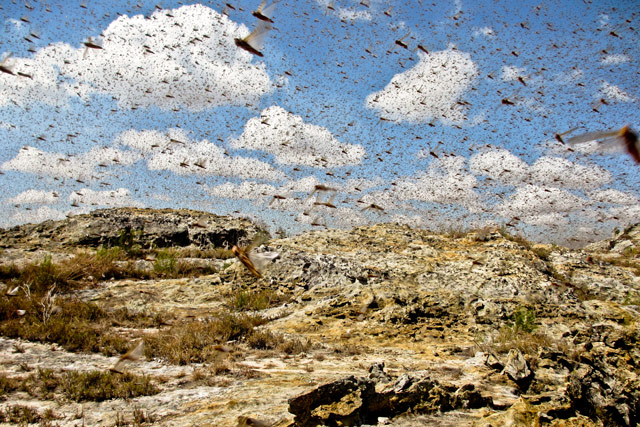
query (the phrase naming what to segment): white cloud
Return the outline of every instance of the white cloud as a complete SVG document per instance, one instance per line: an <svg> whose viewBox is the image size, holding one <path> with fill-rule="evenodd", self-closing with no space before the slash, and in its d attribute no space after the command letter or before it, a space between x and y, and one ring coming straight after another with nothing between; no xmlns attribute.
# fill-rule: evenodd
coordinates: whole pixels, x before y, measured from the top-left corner
<svg viewBox="0 0 640 427"><path fill-rule="evenodd" d="M261 112L261 116L248 119L241 137L231 141L233 148L240 148L265 151L274 154L277 162L281 164L295 164L319 167L331 167L360 164L365 152L364 148L360 145L347 144L339 142L327 129L316 125L304 123L301 117L286 111L278 106L271 106Z"/></svg>
<svg viewBox="0 0 640 427"><path fill-rule="evenodd" d="M510 218L516 216L520 218L523 222L536 224L544 222L544 218L548 218L548 214L558 214L563 217L572 212L579 211L588 206L588 201L572 194L569 191L557 188L548 188L529 184L517 188L514 194L506 201L496 207L496 212L501 216Z"/></svg>
<svg viewBox="0 0 640 427"><path fill-rule="evenodd" d="M469 163L471 171L478 175L486 175L495 180L498 180L504 183L513 184L521 182L526 178L528 174L529 166L523 161L508 151L503 149L497 149L475 155L470 159Z"/></svg>
<svg viewBox="0 0 640 427"><path fill-rule="evenodd" d="M432 223L425 219L425 217L421 215L414 215L412 216L400 214L396 214L391 217L391 221L403 225L407 225L412 228L427 228L433 225Z"/></svg>
<svg viewBox="0 0 640 427"><path fill-rule="evenodd" d="M554 157L541 157L531 166L530 171L533 182L539 185L551 187L560 187L578 189L590 189L597 188L610 182L612 178L611 173L601 167L595 166L585 166L577 164L565 159Z"/></svg>
<svg viewBox="0 0 640 427"><path fill-rule="evenodd" d="M599 90L599 94L607 100L610 101L631 102L636 100L635 98L628 94L618 87L607 82L603 82Z"/></svg>
<svg viewBox="0 0 640 427"><path fill-rule="evenodd" d="M632 59L627 55L625 54L607 54L601 61L602 64L609 65L616 65L628 62Z"/></svg>
<svg viewBox="0 0 640 427"><path fill-rule="evenodd" d="M56 192L39 190L30 189L23 192L19 194L14 197L7 200L8 203L19 204L51 204L59 202L59 197Z"/></svg>
<svg viewBox="0 0 640 427"><path fill-rule="evenodd" d="M478 28L474 30L473 35L477 37L478 36L492 37L496 36L494 30L490 27L486 26L484 27Z"/></svg>
<svg viewBox="0 0 640 427"><path fill-rule="evenodd" d="M560 187L574 189L594 189L612 181L611 173L605 169L594 165L588 166L581 165L559 157L541 157L530 166L507 150L497 149L474 155L470 160L470 168L476 175L486 175L505 184L517 185L526 181L536 185L548 187Z"/></svg>
<svg viewBox="0 0 640 427"><path fill-rule="evenodd" d="M371 94L366 98L365 105L376 111L378 115L387 119L399 122L428 122L435 118L440 120L444 123L462 123L465 119L463 107L457 103L469 88L477 74L477 69L469 54L450 49L444 51L434 52L427 54L419 54L420 62L410 69L402 73L395 75L383 90Z"/></svg>
<svg viewBox="0 0 640 427"><path fill-rule="evenodd" d="M31 78L3 74L0 79L0 106L13 101L21 106L37 100L52 105L64 104L69 96L85 97L92 93L110 94L116 97L121 107L142 106L158 106L165 109L184 107L196 112L218 105L255 105L261 96L273 88L263 63L252 64L252 55L236 47L233 38L246 36L250 31L243 25L238 25L214 10L198 4L171 10L155 11L149 19L140 15L119 17L106 28L100 41L103 49L76 48L63 43L55 43L37 51L33 58L13 58L15 70L28 74Z"/></svg>
<svg viewBox="0 0 640 427"><path fill-rule="evenodd" d="M359 211L351 208L345 207L340 207L336 209L336 212L332 215L332 219L336 226L343 227L351 227L360 226L364 225L368 223L368 219Z"/></svg>
<svg viewBox="0 0 640 427"><path fill-rule="evenodd" d="M602 203L622 205L633 205L640 204L640 201L634 194L624 193L618 190L612 189L606 189L608 190L595 191L589 195L593 201L597 203Z"/></svg>
<svg viewBox="0 0 640 427"><path fill-rule="evenodd" d="M252 200L263 199L271 196L276 193L276 189L273 185L264 184L252 181L244 181L239 184L230 183L228 182L208 189L208 191L212 196L233 199L247 199Z"/></svg>
<svg viewBox="0 0 640 427"><path fill-rule="evenodd" d="M516 80L520 77L524 77L527 69L513 66L502 66L502 72L501 77L503 81L512 81Z"/></svg>
<svg viewBox="0 0 640 427"><path fill-rule="evenodd" d="M331 0L316 0L316 3L323 8L325 8L327 12L331 12L342 20L345 21L349 20L350 21L360 20L365 21L371 21L372 17L371 13L367 10L358 10L351 8L347 8L339 6L332 5L333 1ZM331 5L333 10L327 8Z"/></svg>
<svg viewBox="0 0 640 427"><path fill-rule="evenodd" d="M129 190L125 188L120 188L116 190L97 191L87 188L83 188L83 189L75 191L69 195L69 200L72 202L81 203L86 205L99 206L121 207L124 206L141 206L139 202L132 198Z"/></svg>
<svg viewBox="0 0 640 427"><path fill-rule="evenodd" d="M45 152L30 146L23 146L14 158L0 165L0 169L18 171L61 178L69 178L85 180L99 178L101 173L96 170L96 166L109 166L117 163L123 165L130 164L138 160L139 156L135 153L127 152L109 147L95 147L88 152L70 156L58 153Z"/></svg>
<svg viewBox="0 0 640 427"><path fill-rule="evenodd" d="M337 16L342 20L347 21L353 21L358 20L367 21L371 21L372 17L371 13L366 10L358 10L350 9L339 7L336 11Z"/></svg>
<svg viewBox="0 0 640 427"><path fill-rule="evenodd" d="M228 157L222 149L208 140L192 141L185 132L180 129L171 129L165 133L153 130L146 130L142 131L132 130L125 131L116 138L117 143L137 149L144 153L147 160L147 165L150 170L169 170L181 175L197 174L202 175L213 175L251 179L278 180L284 178L284 174L267 163L254 159L242 157Z"/></svg>
<svg viewBox="0 0 640 427"><path fill-rule="evenodd" d="M472 211L477 211L480 207L479 195L473 189L478 186L478 179L465 171L466 161L464 157L457 156L443 159L438 159L431 163L426 173L419 175L415 178L398 182L394 192L401 200L414 200L444 204L454 204L463 206Z"/></svg>
<svg viewBox="0 0 640 427"><path fill-rule="evenodd" d="M63 212L46 206L42 206L36 210L26 210L17 212L12 215L10 221L13 224L38 223L48 220L58 220L65 219L67 215Z"/></svg>

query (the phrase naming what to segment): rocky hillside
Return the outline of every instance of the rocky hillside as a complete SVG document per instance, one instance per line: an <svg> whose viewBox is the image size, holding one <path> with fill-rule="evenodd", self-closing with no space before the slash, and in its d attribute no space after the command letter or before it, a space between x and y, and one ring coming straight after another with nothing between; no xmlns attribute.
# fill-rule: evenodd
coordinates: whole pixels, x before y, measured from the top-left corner
<svg viewBox="0 0 640 427"><path fill-rule="evenodd" d="M259 229L248 222L193 211L102 210L66 221L24 226L0 232L3 251L0 273L4 286L0 307L0 420L9 423L38 423L42 425L301 426L392 425L396 426L603 425L636 425L640 418L640 281L637 255L639 227L619 232L613 239L578 251L547 245L536 245L494 229L449 235L388 224L346 230L323 230L267 242L253 253L271 253L257 278L223 246L249 240ZM130 357L121 372L109 371L123 354L144 341L142 358Z"/></svg>

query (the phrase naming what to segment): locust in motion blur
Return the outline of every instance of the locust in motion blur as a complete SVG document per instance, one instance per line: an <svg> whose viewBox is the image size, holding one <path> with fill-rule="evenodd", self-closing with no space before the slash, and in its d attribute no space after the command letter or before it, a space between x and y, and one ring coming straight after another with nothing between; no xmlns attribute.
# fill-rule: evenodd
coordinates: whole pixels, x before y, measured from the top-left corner
<svg viewBox="0 0 640 427"><path fill-rule="evenodd" d="M269 237L267 233L259 233L248 246L244 247L234 245L231 249L233 253L248 270L256 277L261 278L262 276L261 272L268 263L279 256L279 253L275 252L256 253L255 249L262 244L267 241Z"/></svg>
<svg viewBox="0 0 640 427"><path fill-rule="evenodd" d="M273 2L266 6L266 0L262 0L257 10L253 11L252 14L255 17L263 21L274 23L272 16L274 10L277 2Z"/></svg>
<svg viewBox="0 0 640 427"><path fill-rule="evenodd" d="M637 164L640 164L640 148L638 144L638 134L627 125L618 130L603 131L597 132L591 132L569 138L566 143L573 146L580 144L585 144L597 141L599 150L606 151L616 150L622 148L632 157Z"/></svg>
<svg viewBox="0 0 640 427"><path fill-rule="evenodd" d="M123 373L122 367L126 363L130 361L136 361L140 359L144 354L144 341L140 341L137 345L128 351L128 352L121 356L114 366L110 368L110 371L118 373Z"/></svg>
<svg viewBox="0 0 640 427"><path fill-rule="evenodd" d="M253 31L247 36L243 38L235 38L234 41L238 47L252 54L262 57L264 56L261 50L263 46L264 40L267 34L272 28L271 24L266 21L259 21Z"/></svg>

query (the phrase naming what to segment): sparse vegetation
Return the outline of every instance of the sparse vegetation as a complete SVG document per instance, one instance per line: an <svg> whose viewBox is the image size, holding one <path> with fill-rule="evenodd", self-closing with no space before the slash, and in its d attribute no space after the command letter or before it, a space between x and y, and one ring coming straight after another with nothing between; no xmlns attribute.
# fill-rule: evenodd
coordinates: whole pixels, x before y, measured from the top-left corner
<svg viewBox="0 0 640 427"><path fill-rule="evenodd" d="M68 398L77 402L86 401L100 401L118 398L123 398L128 399L144 395L152 395L158 393L159 389L152 383L150 377L143 375L142 376L129 373L119 374L106 371L96 371L82 372L73 371L65 373L61 378L59 385L63 394Z"/></svg>
<svg viewBox="0 0 640 427"><path fill-rule="evenodd" d="M230 249L222 248L200 248L192 246L187 247L183 247L169 248L168 250L172 252L176 257L180 258L223 259L228 259L236 257Z"/></svg>
<svg viewBox="0 0 640 427"><path fill-rule="evenodd" d="M535 355L541 347L548 347L551 343L549 339L544 333L533 332L537 329L535 312L525 307L518 307L510 317L509 321L499 329L496 335L480 337L476 339L476 346L481 350L486 352L505 353L514 348L517 348L525 354Z"/></svg>
<svg viewBox="0 0 640 427"><path fill-rule="evenodd" d="M213 360L219 351L220 344L230 341L245 341L253 332L254 327L267 323L265 319L259 316L252 316L244 314L236 315L227 313L208 321L196 321L182 322L158 333L145 337L146 347L145 354L149 357L159 358L173 364L183 365L191 363L200 363Z"/></svg>
<svg viewBox="0 0 640 427"><path fill-rule="evenodd" d="M29 406L21 405L13 405L5 408L4 410L0 409L0 422L21 425L33 424L39 422L43 419L36 409Z"/></svg>
<svg viewBox="0 0 640 427"><path fill-rule="evenodd" d="M126 227L125 229L121 230L118 238L115 243L111 245L122 249L126 254L129 258L133 258L138 257L142 254L142 246L139 242L140 237L143 235L143 229L134 230L130 227Z"/></svg>
<svg viewBox="0 0 640 427"><path fill-rule="evenodd" d="M640 306L640 292L636 291L630 290L627 294L623 303L625 305L631 305Z"/></svg>
<svg viewBox="0 0 640 427"><path fill-rule="evenodd" d="M290 297L286 295L277 293L270 289L265 289L257 292L245 290L236 290L231 296L228 303L232 309L239 311L257 311L272 307L278 306L289 301Z"/></svg>
<svg viewBox="0 0 640 427"><path fill-rule="evenodd" d="M19 390L26 392L30 395L42 399L52 400L58 392L66 398L77 402L88 401L100 401L118 398L130 399L138 396L155 394L160 391L152 382L150 377L137 375L129 373L120 374L107 371L89 371L85 372L73 371L57 373L50 369L39 369L34 373L19 379L12 379L12 391Z"/></svg>
<svg viewBox="0 0 640 427"><path fill-rule="evenodd" d="M535 312L524 307L519 307L514 312L511 317L512 322L507 325L516 333L522 332L531 333L537 327L535 324Z"/></svg>
<svg viewBox="0 0 640 427"><path fill-rule="evenodd" d="M158 252L156 259L153 265L153 271L157 274L162 277L169 277L174 275L177 271L176 265L176 260L175 256L165 249Z"/></svg>
<svg viewBox="0 0 640 427"><path fill-rule="evenodd" d="M533 244L529 240L524 237L520 235L515 235L510 233L505 227L498 228L499 233L506 239L516 243L528 249L532 249Z"/></svg>
<svg viewBox="0 0 640 427"><path fill-rule="evenodd" d="M45 322L43 315L44 308L34 298L22 297L18 297L10 299L0 299L0 319L5 321L0 324L0 333L4 336L36 341L57 343L69 351L81 351L100 352L109 356L123 353L129 347L129 340L111 332L112 325L124 326L143 327L157 326L162 323L162 316L144 313L133 313L124 308L113 311L103 310L94 303L71 299L61 299L55 303L60 308ZM20 309L26 311L25 316L17 316L16 311Z"/></svg>

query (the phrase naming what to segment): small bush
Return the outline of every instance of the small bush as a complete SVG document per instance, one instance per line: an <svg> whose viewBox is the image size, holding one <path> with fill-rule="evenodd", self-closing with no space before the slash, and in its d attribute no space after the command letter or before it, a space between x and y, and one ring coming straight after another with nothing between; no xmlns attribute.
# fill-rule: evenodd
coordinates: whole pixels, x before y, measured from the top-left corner
<svg viewBox="0 0 640 427"><path fill-rule="evenodd" d="M41 417L36 409L28 406L20 405L7 406L4 410L0 410L0 422L22 425L33 424L41 421Z"/></svg>
<svg viewBox="0 0 640 427"><path fill-rule="evenodd" d="M192 363L201 363L214 360L219 351L218 345L230 341L246 341L254 332L254 327L264 324L266 320L259 316L223 314L218 318L208 321L193 321L177 324L168 329L144 338L147 344L145 353L149 357L164 359L170 363L181 365Z"/></svg>
<svg viewBox="0 0 640 427"><path fill-rule="evenodd" d="M508 325L513 329L515 333L521 332L525 332L529 333L533 331L537 326L535 324L535 313L531 310L524 307L520 307L512 314L511 319L514 322Z"/></svg>
<svg viewBox="0 0 640 427"><path fill-rule="evenodd" d="M77 402L86 401L102 401L117 398L131 399L138 396L158 394L159 390L151 381L150 377L144 375L140 376L129 373L119 374L108 371L96 371L82 372L72 371L64 374L60 379L59 385L62 393L68 398Z"/></svg>
<svg viewBox="0 0 640 427"><path fill-rule="evenodd" d="M272 307L278 306L289 301L291 298L283 294L279 294L269 289L267 289L257 292L239 290L233 293L230 298L228 304L233 309L239 311L257 311Z"/></svg>
<svg viewBox="0 0 640 427"><path fill-rule="evenodd" d="M171 253L167 250L161 250L158 254L153 266L153 271L160 276L165 277L171 277L175 275L177 271L176 264L176 257Z"/></svg>
<svg viewBox="0 0 640 427"><path fill-rule="evenodd" d="M112 333L112 326L141 327L149 327L158 326L163 323L162 316L157 314L153 315L145 313L133 313L124 308L112 311L104 310L94 303L71 299L61 299L56 302L59 307L59 312L53 315L45 322L41 312L43 307L34 300L26 297L16 297L11 299L0 299L0 319L4 320L0 325L0 334L9 337L44 342L54 342L59 344L68 351L81 351L100 352L109 356L124 353L128 348L130 340ZM14 314L17 309L24 309L28 313L23 317L19 317Z"/></svg>
<svg viewBox="0 0 640 427"><path fill-rule="evenodd" d="M19 389L20 385L20 381L16 379L7 377L3 372L0 376L0 400L6 400L7 395Z"/></svg>

